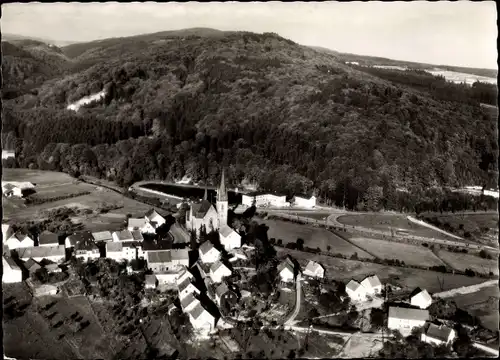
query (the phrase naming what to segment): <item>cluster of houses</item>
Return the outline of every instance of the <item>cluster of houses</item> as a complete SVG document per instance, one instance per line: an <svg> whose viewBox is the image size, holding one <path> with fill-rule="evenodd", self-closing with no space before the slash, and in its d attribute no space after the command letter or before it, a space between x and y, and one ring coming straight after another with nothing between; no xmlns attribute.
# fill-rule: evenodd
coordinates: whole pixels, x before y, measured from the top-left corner
<svg viewBox="0 0 500 360"><path fill-rule="evenodd" d="M305 195L296 195L288 202L286 195L280 194L276 194L264 192L250 192L252 193L242 194L242 205L246 207L250 207L254 205L257 207L288 207L293 206L303 208L314 208L316 205L316 197L313 195L309 196Z"/></svg>

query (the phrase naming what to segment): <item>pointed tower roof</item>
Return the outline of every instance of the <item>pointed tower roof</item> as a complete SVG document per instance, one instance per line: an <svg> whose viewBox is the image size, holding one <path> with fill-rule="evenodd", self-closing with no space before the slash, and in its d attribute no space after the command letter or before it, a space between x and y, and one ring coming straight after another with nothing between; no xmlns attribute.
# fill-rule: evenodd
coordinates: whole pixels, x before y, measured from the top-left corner
<svg viewBox="0 0 500 360"><path fill-rule="evenodd" d="M205 190L203 200L208 200L208 196L207 185L205 185Z"/></svg>
<svg viewBox="0 0 500 360"><path fill-rule="evenodd" d="M222 171L221 183L217 193L217 200L220 201L228 201L228 197L225 185L224 170L223 168Z"/></svg>

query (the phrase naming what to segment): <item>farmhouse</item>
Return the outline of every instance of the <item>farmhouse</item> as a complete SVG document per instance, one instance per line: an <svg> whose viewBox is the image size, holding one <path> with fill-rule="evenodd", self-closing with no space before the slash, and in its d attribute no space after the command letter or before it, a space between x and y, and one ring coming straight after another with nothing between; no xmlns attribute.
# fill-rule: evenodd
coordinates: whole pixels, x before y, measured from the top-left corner
<svg viewBox="0 0 500 360"><path fill-rule="evenodd" d="M278 266L277 270L279 275L282 282L286 283L293 282L295 279L296 266L293 260L289 257L288 257Z"/></svg>
<svg viewBox="0 0 500 360"><path fill-rule="evenodd" d="M432 303L432 299L429 293L425 290L421 290L420 288L416 288L410 295L410 304L414 306L418 306L421 309L427 309Z"/></svg>
<svg viewBox="0 0 500 360"><path fill-rule="evenodd" d="M237 303L238 299L236 292L229 288L226 283L222 283L216 288L215 292L216 300L220 308L223 309L223 313L227 314L232 310Z"/></svg>
<svg viewBox="0 0 500 360"><path fill-rule="evenodd" d="M188 278L178 284L179 299L181 300L189 294L194 293L200 294L200 290L194 285L193 280L193 279Z"/></svg>
<svg viewBox="0 0 500 360"><path fill-rule="evenodd" d="M34 245L34 240L29 236L19 231L13 235L8 239L7 238L6 244L9 248L10 250L22 248L33 247Z"/></svg>
<svg viewBox="0 0 500 360"><path fill-rule="evenodd" d="M147 275L145 275L145 289L155 289L158 285L158 281L155 275L149 274Z"/></svg>
<svg viewBox="0 0 500 360"><path fill-rule="evenodd" d="M220 256L220 252L214 246L210 241L205 241L199 248L199 252L200 260L204 263L208 264L216 262L219 258Z"/></svg>
<svg viewBox="0 0 500 360"><path fill-rule="evenodd" d="M325 269L318 263L313 261L309 261L304 271L303 272L304 275L315 278L324 278Z"/></svg>
<svg viewBox="0 0 500 360"><path fill-rule="evenodd" d="M32 258L31 258L24 262L24 266L28 272L30 274L31 274L42 268L42 266Z"/></svg>
<svg viewBox="0 0 500 360"><path fill-rule="evenodd" d="M132 241L128 241L130 242L122 242L123 248L123 255L126 260L130 261L135 260L139 258L144 258L145 256L141 249L141 245L139 243Z"/></svg>
<svg viewBox="0 0 500 360"><path fill-rule="evenodd" d="M367 291L365 287L363 286L358 282L354 280L351 280L346 286L345 290L350 299L354 301L360 301L365 300L367 295Z"/></svg>
<svg viewBox="0 0 500 360"><path fill-rule="evenodd" d="M366 277L361 283L361 285L366 289L366 293L367 295L371 295L380 294L382 290L382 285L377 275L373 275Z"/></svg>
<svg viewBox="0 0 500 360"><path fill-rule="evenodd" d="M121 231L113 232L112 237L114 242L129 242L134 241L134 239L131 231L129 230L123 230Z"/></svg>
<svg viewBox="0 0 500 360"><path fill-rule="evenodd" d="M198 330L210 331L214 329L215 325L215 317L203 307L201 304L197 304L188 312L190 320L194 328Z"/></svg>
<svg viewBox="0 0 500 360"><path fill-rule="evenodd" d="M83 242L90 241L94 242L94 239L91 232L89 231L79 231L81 232L76 232L69 236L65 238L65 247L69 249L74 248L77 243L81 241L85 241Z"/></svg>
<svg viewBox="0 0 500 360"><path fill-rule="evenodd" d="M429 319L429 312L426 310L406 308L397 307L391 306L389 307L388 324L388 328L392 330L396 330L400 331L403 336L408 336L413 328L423 326Z"/></svg>
<svg viewBox="0 0 500 360"><path fill-rule="evenodd" d="M314 208L316 205L316 197L313 195L309 197L304 195L295 195L292 201L295 207L308 208Z"/></svg>
<svg viewBox="0 0 500 360"><path fill-rule="evenodd" d="M127 228L129 231L138 230L142 233L156 234L155 233L155 229L151 223L144 218L129 218L128 221L128 226Z"/></svg>
<svg viewBox="0 0 500 360"><path fill-rule="evenodd" d="M124 254L123 247L123 243L121 242L107 242L106 245L106 258L109 258L114 260L118 262L120 262L125 259L127 259L126 255Z"/></svg>
<svg viewBox="0 0 500 360"><path fill-rule="evenodd" d="M252 206L254 203L256 207L287 207L291 204L286 201L286 195L266 193L267 192L251 192L253 193L244 194L242 197L242 203L247 206Z"/></svg>
<svg viewBox="0 0 500 360"><path fill-rule="evenodd" d="M200 301L195 297L194 293L191 293L189 294L181 300L181 307L183 311L184 312L188 312L190 311L199 304L200 304Z"/></svg>
<svg viewBox="0 0 500 360"><path fill-rule="evenodd" d="M421 341L428 343L432 345L447 345L451 343L454 339L456 335L455 330L443 325L437 325L430 323L427 328L421 335Z"/></svg>
<svg viewBox="0 0 500 360"><path fill-rule="evenodd" d="M189 250L187 249L172 249L171 252L172 265L175 266L189 266Z"/></svg>
<svg viewBox="0 0 500 360"><path fill-rule="evenodd" d="M92 235L95 241L98 242L108 242L113 241L112 233L109 231L104 231L100 232L96 232L92 233Z"/></svg>
<svg viewBox="0 0 500 360"><path fill-rule="evenodd" d="M241 236L235 231L230 227L225 224L220 227L219 231L220 237L220 241L221 243L227 251L229 251L235 248L240 248L241 246Z"/></svg>
<svg viewBox="0 0 500 360"><path fill-rule="evenodd" d="M164 272L168 270L172 267L172 258L170 249L165 251L149 252L147 254L147 262L150 269L154 272Z"/></svg>
<svg viewBox="0 0 500 360"><path fill-rule="evenodd" d="M2 148L2 160L4 159L15 158L15 150L3 150Z"/></svg>
<svg viewBox="0 0 500 360"><path fill-rule="evenodd" d="M58 246L59 244L58 235L49 231L45 230L39 236L38 240L39 246Z"/></svg>
<svg viewBox="0 0 500 360"><path fill-rule="evenodd" d="M44 259L46 259L56 263L61 262L65 260L66 254L64 245L60 245L49 247L50 246L37 247L21 248L17 250L20 260L26 261L31 258L38 262Z"/></svg>
<svg viewBox="0 0 500 360"><path fill-rule="evenodd" d="M210 276L211 280L215 283L220 283L224 277L230 276L232 273L230 269L220 261L216 261L210 268Z"/></svg>
<svg viewBox="0 0 500 360"><path fill-rule="evenodd" d="M145 220L153 224L155 224L154 228L156 228L162 225L166 222L165 218L160 215L155 209L150 209L145 215Z"/></svg>
<svg viewBox="0 0 500 360"><path fill-rule="evenodd" d="M80 240L78 240L74 247L74 253L76 258L81 258L85 261L96 259L100 257L100 251L93 239L91 233L88 233L89 236L82 236Z"/></svg>
<svg viewBox="0 0 500 360"><path fill-rule="evenodd" d="M12 258L3 256L2 259L3 264L3 268L2 283L13 283L22 282L22 270L17 265Z"/></svg>

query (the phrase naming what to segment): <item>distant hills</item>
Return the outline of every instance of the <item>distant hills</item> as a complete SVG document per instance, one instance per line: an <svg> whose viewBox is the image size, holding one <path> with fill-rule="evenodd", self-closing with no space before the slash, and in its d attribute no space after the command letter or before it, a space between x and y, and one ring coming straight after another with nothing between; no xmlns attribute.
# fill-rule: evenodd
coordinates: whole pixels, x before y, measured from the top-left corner
<svg viewBox="0 0 500 360"><path fill-rule="evenodd" d="M61 46L65 46L76 43L75 41L61 40L53 40L42 38L35 37L31 36L26 36L6 33L2 33L2 42L5 41L11 42L15 43L17 41L28 40L32 40L45 43L48 44L52 44L61 47Z"/></svg>

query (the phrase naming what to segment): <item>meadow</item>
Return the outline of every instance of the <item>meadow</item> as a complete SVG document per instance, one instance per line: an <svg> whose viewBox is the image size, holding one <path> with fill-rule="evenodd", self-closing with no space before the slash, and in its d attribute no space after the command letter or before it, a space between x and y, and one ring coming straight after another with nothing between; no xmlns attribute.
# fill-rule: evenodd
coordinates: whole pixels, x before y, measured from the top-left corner
<svg viewBox="0 0 500 360"><path fill-rule="evenodd" d="M467 254L463 253L458 253L441 250L439 250L438 255L442 260L454 269L463 271L467 268L480 273L487 274L492 271L494 275L499 275L498 262L496 259L489 260L482 258L476 255Z"/></svg>
<svg viewBox="0 0 500 360"><path fill-rule="evenodd" d="M456 302L459 307L480 318L482 325L488 329L494 331L498 331L499 327L499 311L498 304L500 296L500 292L497 286L492 286L490 287L484 288L479 291L474 293L457 295L449 299Z"/></svg>

